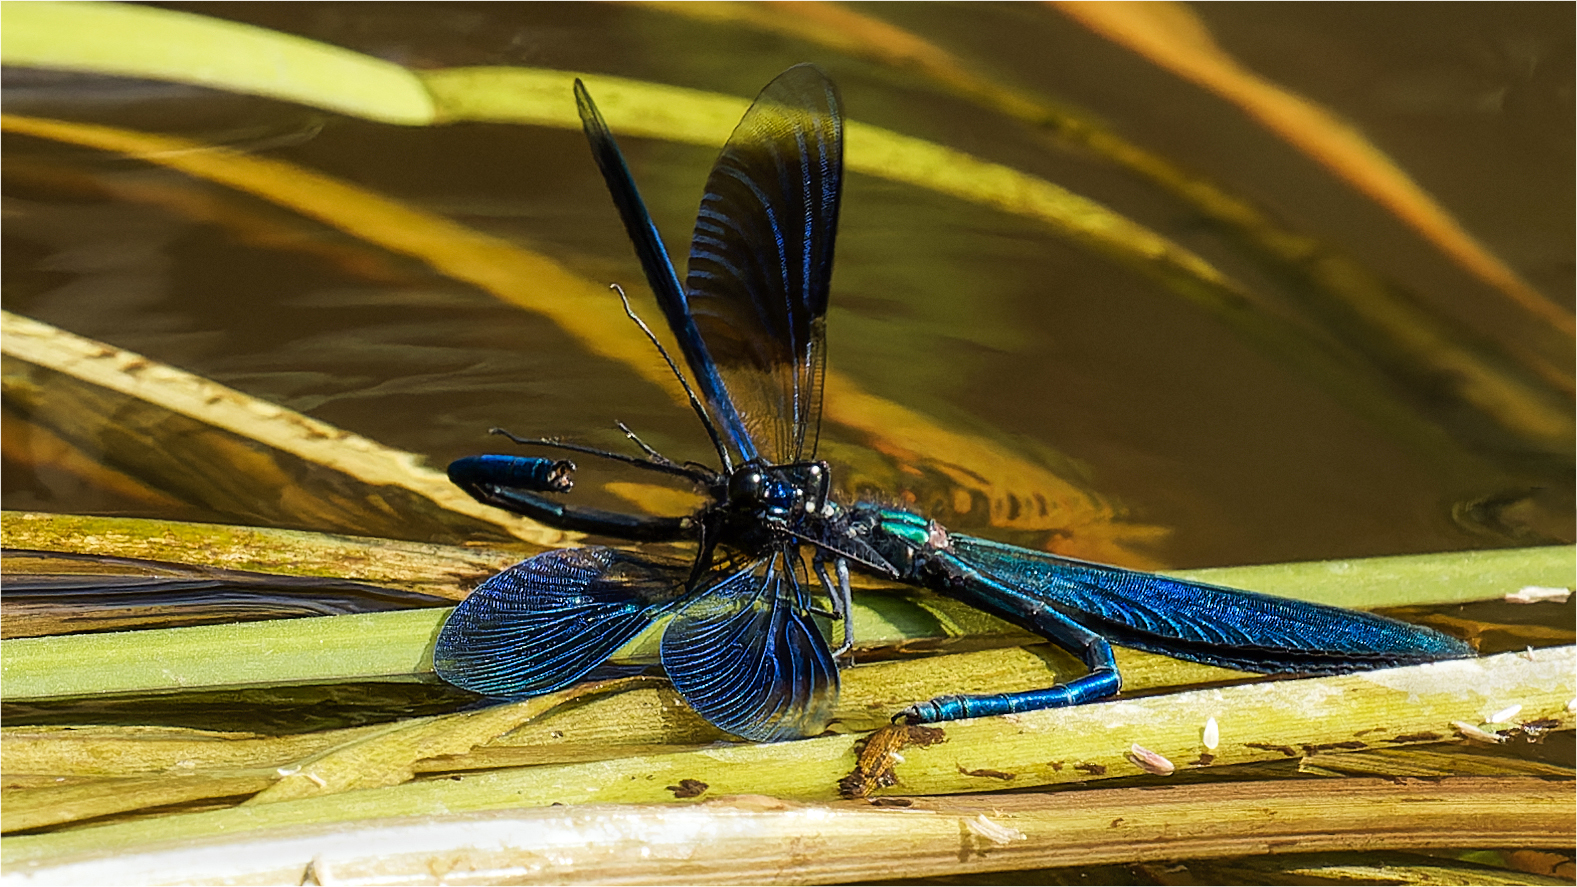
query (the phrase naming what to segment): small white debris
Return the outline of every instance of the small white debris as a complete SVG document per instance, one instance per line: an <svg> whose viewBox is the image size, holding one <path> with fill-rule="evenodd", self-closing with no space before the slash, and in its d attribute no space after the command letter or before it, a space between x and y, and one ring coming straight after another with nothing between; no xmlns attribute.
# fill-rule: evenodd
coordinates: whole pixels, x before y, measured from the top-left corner
<svg viewBox="0 0 1577 887"><path fill-rule="evenodd" d="M964 820L964 824L969 831L998 845L1005 845L1018 840L1027 840L1027 835L1016 829L995 823L987 819L982 813L972 819Z"/></svg>
<svg viewBox="0 0 1577 887"><path fill-rule="evenodd" d="M1535 650L1531 645L1525 647L1524 651L1518 653L1519 657L1531 662L1536 661L1535 656Z"/></svg>
<svg viewBox="0 0 1577 887"><path fill-rule="evenodd" d="M1504 595L1504 600L1511 603L1524 604L1542 602L1550 602L1563 603L1569 599L1572 593L1571 589L1559 587L1547 587L1530 585Z"/></svg>
<svg viewBox="0 0 1577 887"><path fill-rule="evenodd" d="M276 773L282 777L288 777L300 773L302 767L298 766L288 767L281 767L276 769Z"/></svg>
<svg viewBox="0 0 1577 887"><path fill-rule="evenodd" d="M1175 772L1175 766L1166 757L1133 743L1130 749L1129 759L1135 764L1147 772L1157 775L1166 776Z"/></svg>
<svg viewBox="0 0 1577 887"><path fill-rule="evenodd" d="M1504 742L1506 738L1497 734L1483 730L1478 727L1462 721L1453 721L1452 724L1463 737L1473 741L1491 744L1496 744Z"/></svg>
<svg viewBox="0 0 1577 887"><path fill-rule="evenodd" d="M1204 747L1208 750L1213 751L1219 746L1219 727L1215 718L1211 715L1207 720L1204 726L1202 736L1202 740Z"/></svg>
<svg viewBox="0 0 1577 887"><path fill-rule="evenodd" d="M1487 723L1492 724L1497 724L1506 723L1512 720L1522 709L1522 704L1513 705L1493 714L1487 718Z"/></svg>
<svg viewBox="0 0 1577 887"><path fill-rule="evenodd" d="M328 862L323 856L319 855L310 860L304 872L300 882L305 887L312 884L317 887L334 883L335 879L329 870Z"/></svg>
<svg viewBox="0 0 1577 887"><path fill-rule="evenodd" d="M321 788L326 787L328 783L323 778L315 773L309 772L305 774L308 779Z"/></svg>

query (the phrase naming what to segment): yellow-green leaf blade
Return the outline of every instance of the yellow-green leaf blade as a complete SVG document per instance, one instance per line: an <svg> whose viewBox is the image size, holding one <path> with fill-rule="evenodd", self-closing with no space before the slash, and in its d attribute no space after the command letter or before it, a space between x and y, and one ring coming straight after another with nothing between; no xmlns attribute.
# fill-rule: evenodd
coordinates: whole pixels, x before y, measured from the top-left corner
<svg viewBox="0 0 1577 887"><path fill-rule="evenodd" d="M177 11L115 3L79 2L6 2L0 5L0 54L7 65L40 67L181 82L302 103L346 114L395 124L422 125L433 122L433 102L417 78L404 67L342 48L262 28Z"/></svg>

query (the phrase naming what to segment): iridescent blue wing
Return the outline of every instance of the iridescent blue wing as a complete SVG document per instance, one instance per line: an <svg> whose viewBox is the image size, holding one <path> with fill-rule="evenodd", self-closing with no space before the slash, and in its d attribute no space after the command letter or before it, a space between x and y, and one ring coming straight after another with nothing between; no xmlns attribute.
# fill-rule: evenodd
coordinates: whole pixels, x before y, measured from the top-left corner
<svg viewBox="0 0 1577 887"><path fill-rule="evenodd" d="M839 689L838 671L826 641L801 605L796 577L774 566L784 558L773 555L730 575L715 574L664 630L661 647L663 667L679 693L702 716L725 731L750 740L769 741L797 738L821 732L829 722Z"/></svg>
<svg viewBox="0 0 1577 887"><path fill-rule="evenodd" d="M953 552L957 557L1002 583L1016 596L1011 600L981 601L997 611L1048 604L1117 644L1190 660L1260 672L1328 673L1473 656L1473 650L1462 641L1426 628L1366 613L1080 561L966 536L952 535ZM989 589L979 589L983 596L1001 596Z"/></svg>
<svg viewBox="0 0 1577 887"><path fill-rule="evenodd" d="M764 88L729 138L708 179L699 211L689 258L686 289L695 324L760 455L775 465L813 457L819 429L824 362L824 331L842 181L842 108L836 87L813 65L800 65L785 71Z"/></svg>
<svg viewBox="0 0 1577 887"><path fill-rule="evenodd" d="M441 629L434 651L434 669L449 684L489 696L515 698L542 694L574 683L635 637L683 595L689 565L602 547L556 550L537 555L491 577L455 608Z"/></svg>

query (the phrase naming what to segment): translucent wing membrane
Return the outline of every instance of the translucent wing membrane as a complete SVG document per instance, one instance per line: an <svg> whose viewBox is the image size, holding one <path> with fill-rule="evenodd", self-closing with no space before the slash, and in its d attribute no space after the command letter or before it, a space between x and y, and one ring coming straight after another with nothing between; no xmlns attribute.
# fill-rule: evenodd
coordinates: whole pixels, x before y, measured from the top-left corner
<svg viewBox="0 0 1577 887"><path fill-rule="evenodd" d="M817 734L827 726L840 688L837 669L825 640L801 605L800 577L782 567L786 560L799 565L799 556L778 552L726 577L715 575L666 627L661 646L663 666L677 690L698 713L720 728L749 740L772 741Z"/></svg>
<svg viewBox="0 0 1577 887"><path fill-rule="evenodd" d="M955 555L1004 584L1024 593L1025 600L1049 603L1086 626L1123 645L1207 663L1264 672L1327 673L1383 665L1398 665L1472 656L1474 651L1461 641L1433 630L1370 614L1074 560L956 534L951 537ZM995 602L1010 608L1014 602Z"/></svg>
<svg viewBox="0 0 1577 887"><path fill-rule="evenodd" d="M824 352L824 328L842 181L842 105L834 85L813 65L790 68L765 87L732 134L708 178L692 241L686 283L691 314L737 411L763 458L779 464L812 457L819 428Z"/></svg>
<svg viewBox="0 0 1577 887"><path fill-rule="evenodd" d="M736 450L747 459L755 456L754 447L724 387L723 382L702 341L668 254L630 174L616 140L583 84L578 79L575 83L575 96L584 131L602 176L634 246L646 277L675 336L710 415Z"/></svg>
<svg viewBox="0 0 1577 887"><path fill-rule="evenodd" d="M689 565L602 547L550 551L521 562L488 579L457 607L441 629L434 651L434 669L441 679L462 688L494 697L513 698L542 694L571 684L607 659L683 595Z"/></svg>

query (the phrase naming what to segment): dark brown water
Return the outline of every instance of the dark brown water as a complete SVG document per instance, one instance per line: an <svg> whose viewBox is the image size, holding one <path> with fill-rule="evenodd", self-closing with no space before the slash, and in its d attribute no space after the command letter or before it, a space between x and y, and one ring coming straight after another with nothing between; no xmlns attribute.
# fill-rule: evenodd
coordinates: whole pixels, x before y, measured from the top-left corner
<svg viewBox="0 0 1577 887"><path fill-rule="evenodd" d="M1407 439L1159 283L1059 238L1042 224L911 186L851 173L846 184L829 326L831 365L867 390L1020 458L1067 473L1137 523L1165 528L1141 553L1162 564L1186 566L1439 551L1572 540L1571 447L1516 440L1425 386L1366 369L1382 397L1406 404L1436 436ZM618 447L617 419L674 458L705 458L706 444L692 416L626 366L596 356L549 322L423 265L267 203L154 164L24 137L5 138L4 308L149 356L426 458L433 464L498 447L483 435L490 425ZM1562 4L1212 4L1197 8L1222 48L1261 75L1324 105L1362 130L1483 243L1569 316L1573 287L1573 7ZM910 70L753 27L701 22L635 4L204 4L190 9L292 32L419 68L515 64L611 74L747 97L794 62L816 61L839 83L850 117L1031 172L1109 205L1203 255L1318 342L1344 343L1353 332L1309 309L1291 285L1186 205L1081 149L1055 149L1024 125L947 93ZM885 4L859 8L947 48L980 74L1085 109L1130 139L1214 180L1412 294L1423 313L1480 334L1492 348L1556 366L1570 386L1572 340L1502 297L1355 190L1218 99L1039 4ZM621 282L646 299L639 266L578 132L506 124L399 127L192 87L6 70L5 110L176 134L302 165L549 255L591 280ZM195 503L152 509L58 469L30 435L7 435L4 508L229 520ZM714 149L625 137L631 168L672 251L682 256ZM831 459L850 432L833 424L823 431Z"/></svg>

